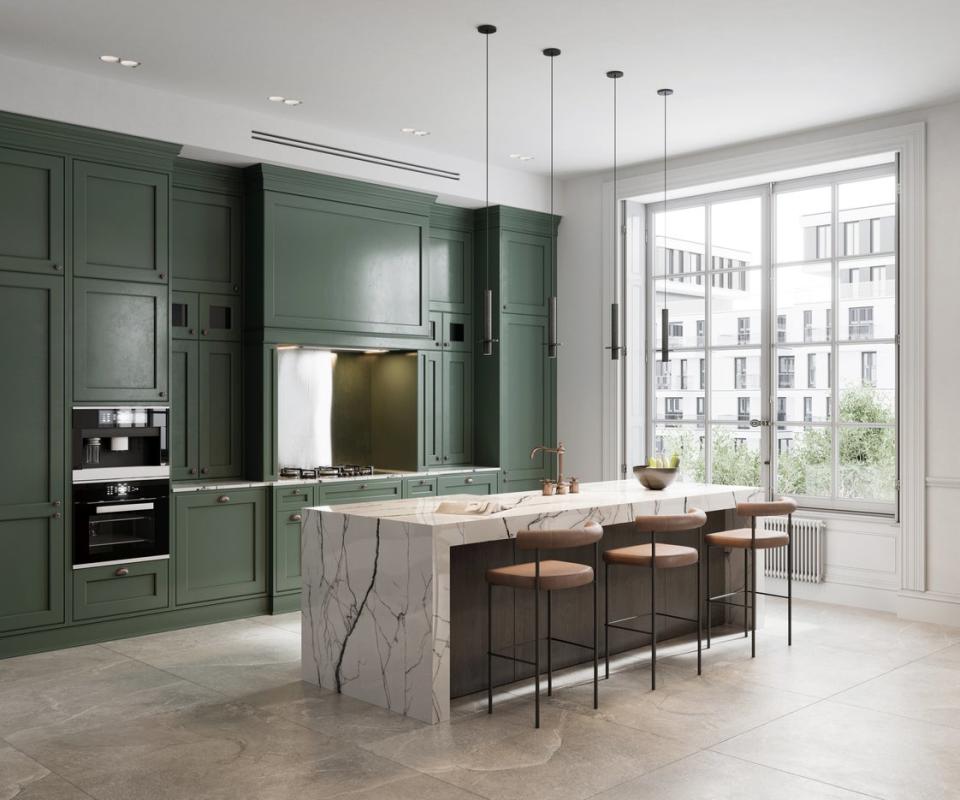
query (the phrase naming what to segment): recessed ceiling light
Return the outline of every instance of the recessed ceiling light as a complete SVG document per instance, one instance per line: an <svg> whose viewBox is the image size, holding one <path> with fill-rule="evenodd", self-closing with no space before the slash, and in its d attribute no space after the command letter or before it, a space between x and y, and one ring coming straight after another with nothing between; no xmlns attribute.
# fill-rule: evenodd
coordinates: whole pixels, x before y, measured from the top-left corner
<svg viewBox="0 0 960 800"><path fill-rule="evenodd" d="M517 153L513 153L508 156L512 159L523 161L533 160L534 157L531 155L526 155Z"/></svg>
<svg viewBox="0 0 960 800"><path fill-rule="evenodd" d="M290 106L295 106L300 105L302 101L298 99L287 98L283 100L283 104Z"/></svg>
<svg viewBox="0 0 960 800"><path fill-rule="evenodd" d="M430 135L430 132L425 130L416 130L412 132L414 135L419 137L426 136Z"/></svg>
<svg viewBox="0 0 960 800"><path fill-rule="evenodd" d="M279 96L273 95L275 96L270 96L269 95L268 100L272 102L283 102L285 98L283 96Z"/></svg>
<svg viewBox="0 0 960 800"><path fill-rule="evenodd" d="M99 58L102 62L107 63L120 63L120 58L116 56L112 55L101 55Z"/></svg>
<svg viewBox="0 0 960 800"><path fill-rule="evenodd" d="M517 153L510 153L509 158L513 159L517 159L521 158L521 155Z"/></svg>
<svg viewBox="0 0 960 800"><path fill-rule="evenodd" d="M527 161L535 159L534 158L534 157L530 155L520 155L519 160L523 161Z"/></svg>
<svg viewBox="0 0 960 800"><path fill-rule="evenodd" d="M401 132L408 134L413 133L414 133L416 129L411 127L403 127L402 129L401 127Z"/></svg>
<svg viewBox="0 0 960 800"><path fill-rule="evenodd" d="M135 68L140 66L141 62L131 59L121 59L119 62L121 66L131 68Z"/></svg>
<svg viewBox="0 0 960 800"><path fill-rule="evenodd" d="M278 103L282 103L289 106L295 106L299 105L303 102L299 99L289 98L278 95L273 95L268 97L269 101Z"/></svg>

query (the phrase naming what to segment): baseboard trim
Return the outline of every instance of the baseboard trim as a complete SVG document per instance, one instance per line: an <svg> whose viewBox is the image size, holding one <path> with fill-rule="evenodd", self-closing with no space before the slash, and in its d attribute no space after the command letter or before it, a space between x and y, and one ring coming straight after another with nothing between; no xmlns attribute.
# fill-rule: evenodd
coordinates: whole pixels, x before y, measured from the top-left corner
<svg viewBox="0 0 960 800"><path fill-rule="evenodd" d="M898 609L897 603L898 595L896 591L888 588L825 582L817 584L803 583L795 581L793 585L793 598L798 599L896 613ZM766 577L767 591L785 594L787 587L785 580Z"/></svg>
<svg viewBox="0 0 960 800"><path fill-rule="evenodd" d="M898 597L898 616L907 619L944 625L960 628L960 595L940 593L902 591Z"/></svg>
<svg viewBox="0 0 960 800"><path fill-rule="evenodd" d="M273 596L272 610L272 614L286 613L301 610L301 594L299 590L288 594L279 595Z"/></svg>

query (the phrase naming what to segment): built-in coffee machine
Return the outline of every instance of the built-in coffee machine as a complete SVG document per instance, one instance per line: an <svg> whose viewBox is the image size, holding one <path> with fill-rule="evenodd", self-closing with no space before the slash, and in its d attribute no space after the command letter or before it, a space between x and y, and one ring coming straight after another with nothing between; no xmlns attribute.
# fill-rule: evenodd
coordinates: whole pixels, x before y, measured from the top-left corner
<svg viewBox="0 0 960 800"><path fill-rule="evenodd" d="M169 558L169 514L168 407L135 407L89 408L73 409L72 465L73 469L73 564L76 569L90 566Z"/></svg>

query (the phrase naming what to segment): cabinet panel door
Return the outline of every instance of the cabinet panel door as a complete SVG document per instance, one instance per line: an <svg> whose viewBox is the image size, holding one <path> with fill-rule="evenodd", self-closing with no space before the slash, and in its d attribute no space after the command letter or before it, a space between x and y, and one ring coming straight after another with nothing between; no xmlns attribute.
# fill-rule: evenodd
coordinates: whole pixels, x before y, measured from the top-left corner
<svg viewBox="0 0 960 800"><path fill-rule="evenodd" d="M421 390L422 398L421 411L422 465L439 465L442 461L443 439L443 421L442 417L443 399L442 354L438 352L421 351L420 356Z"/></svg>
<svg viewBox="0 0 960 800"><path fill-rule="evenodd" d="M169 560L157 560L73 570L73 620L95 619L122 614L129 614L167 607L169 598Z"/></svg>
<svg viewBox="0 0 960 800"><path fill-rule="evenodd" d="M171 347L171 386L169 430L170 441L169 454L172 480L197 478L200 463L199 454L199 343L193 341L173 340Z"/></svg>
<svg viewBox="0 0 960 800"><path fill-rule="evenodd" d="M199 458L201 474L208 477L233 477L241 475L241 399L242 386L241 377L242 345L236 343L214 342L201 341L199 352Z"/></svg>
<svg viewBox="0 0 960 800"><path fill-rule="evenodd" d="M221 341L240 341L242 333L240 321L240 296L201 294L199 298L200 338Z"/></svg>
<svg viewBox="0 0 960 800"><path fill-rule="evenodd" d="M498 493L498 485L497 472L475 474L442 476L438 480L438 495L472 494L483 495Z"/></svg>
<svg viewBox="0 0 960 800"><path fill-rule="evenodd" d="M197 339L200 323L200 302L199 295L195 293L175 291L170 293L171 300L170 307L170 331L173 339L186 339L193 340Z"/></svg>
<svg viewBox="0 0 960 800"><path fill-rule="evenodd" d="M167 318L168 306L166 287L92 279L77 279L74 283L74 400L115 402L136 401L163 401L167 398L168 336Z"/></svg>
<svg viewBox="0 0 960 800"><path fill-rule="evenodd" d="M302 515L300 511L285 511L276 513L274 531L275 541L274 589L277 593L301 589L301 523Z"/></svg>
<svg viewBox="0 0 960 800"><path fill-rule="evenodd" d="M76 275L124 280L166 282L168 270L168 224L169 216L168 175L123 167L86 162L74 162L74 267Z"/></svg>
<svg viewBox="0 0 960 800"><path fill-rule="evenodd" d="M62 517L55 518L49 503L33 508L32 514L23 506L0 507L0 631L9 631L39 626L62 623L64 619L65 528Z"/></svg>
<svg viewBox="0 0 960 800"><path fill-rule="evenodd" d="M407 478L403 479L402 493L404 498L416 497L433 496L437 495L437 488L438 478L434 477L426 478Z"/></svg>
<svg viewBox="0 0 960 800"><path fill-rule="evenodd" d="M266 592L266 494L258 488L225 492L180 493L174 494L176 507L176 601L179 605L260 594Z"/></svg>
<svg viewBox="0 0 960 800"><path fill-rule="evenodd" d="M500 278L502 311L509 313L547 315L547 299L554 293L553 260L553 241L550 236L504 231L501 235L501 253Z"/></svg>
<svg viewBox="0 0 960 800"><path fill-rule="evenodd" d="M538 453L534 460L529 459L532 448L541 444L553 445L555 437L555 361L546 357L547 327L546 318L503 314L501 318L501 357L502 361L501 410L501 465L504 491L510 491L509 481L539 479L552 475L553 465L543 453Z"/></svg>
<svg viewBox="0 0 960 800"><path fill-rule="evenodd" d="M15 150L0 147L0 269L22 270L47 274L62 273L64 266L64 165L63 158Z"/></svg>
<svg viewBox="0 0 960 800"><path fill-rule="evenodd" d="M468 314L461 314L445 312L442 315L442 347L446 349L472 353L474 344L472 328L472 316Z"/></svg>
<svg viewBox="0 0 960 800"><path fill-rule="evenodd" d="M172 191L171 252L171 272L177 284L195 291L210 292L239 293L241 273L242 204L239 197L175 186Z"/></svg>
<svg viewBox="0 0 960 800"><path fill-rule="evenodd" d="M333 482L326 485L322 484L317 487L317 500L319 504L329 505L398 499L402 496L401 480L374 479L369 481Z"/></svg>
<svg viewBox="0 0 960 800"><path fill-rule="evenodd" d="M430 243L430 309L435 310L464 313L470 313L472 300L473 264L472 234L466 232L432 229Z"/></svg>
<svg viewBox="0 0 960 800"><path fill-rule="evenodd" d="M446 465L471 463L473 455L473 358L470 353L454 352L444 352L442 375L443 381L442 404L443 434L443 463Z"/></svg>

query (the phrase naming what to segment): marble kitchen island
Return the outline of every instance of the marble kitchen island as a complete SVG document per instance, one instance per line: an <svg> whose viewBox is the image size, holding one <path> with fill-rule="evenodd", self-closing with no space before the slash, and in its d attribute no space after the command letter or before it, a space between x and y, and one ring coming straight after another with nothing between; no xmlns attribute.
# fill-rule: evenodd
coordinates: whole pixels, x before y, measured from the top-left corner
<svg viewBox="0 0 960 800"><path fill-rule="evenodd" d="M302 526L302 679L431 724L448 719L453 671L458 694L474 691L485 681L486 625L485 589L481 611L476 600L487 566L532 558L531 554L517 553L511 543L520 529L577 527L594 520L605 527L603 547L624 545L637 535L631 523L636 515L682 513L691 506L708 512L708 529L720 529L731 520L736 503L762 496L756 488L677 483L663 491L649 491L633 480L583 484L578 494L545 497L538 493L418 498L304 509ZM495 603L496 647L515 640L529 614L521 610L520 594L512 604L505 593ZM441 501L489 501L502 509L486 515L456 515L436 513ZM695 604L695 586L680 576L664 589L668 600ZM618 591L637 614L637 575L625 576L618 590L611 573L611 591ZM573 598L567 614L579 614L579 627L587 625L583 609L591 604ZM555 608L555 635L563 636L564 610ZM726 585L724 571L716 569L712 590ZM500 673L494 682L502 684L525 676ZM569 557L589 561L589 551L574 551ZM555 658L555 668L564 664L563 657Z"/></svg>

